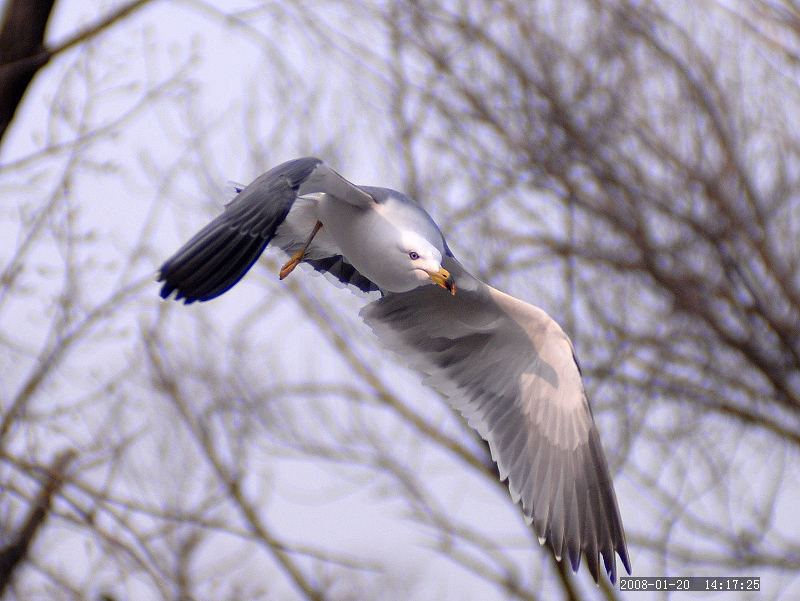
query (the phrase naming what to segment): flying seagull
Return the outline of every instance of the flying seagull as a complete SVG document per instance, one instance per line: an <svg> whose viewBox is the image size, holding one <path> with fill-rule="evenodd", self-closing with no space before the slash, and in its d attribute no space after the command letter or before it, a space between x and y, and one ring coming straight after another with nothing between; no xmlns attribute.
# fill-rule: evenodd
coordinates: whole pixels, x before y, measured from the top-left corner
<svg viewBox="0 0 800 601"><path fill-rule="evenodd" d="M161 297L166 298L176 290L175 299L188 303L211 300L231 288L243 277L271 241L291 256L278 275L284 279L302 262L364 292L380 292L380 297L362 308L360 315L387 347L406 357L410 364L425 374L425 381L445 395L489 445L490 451L515 503L520 502L527 523L532 523L541 543L548 541L559 561L565 554L576 572L583 553L594 580L598 580L600 557L612 582L616 582L616 551L630 575L631 571L623 527L610 474L569 338L544 310L501 292L474 277L455 259L436 223L414 200L392 189L353 185L317 158L300 158L278 165L242 189L220 214L160 267Z"/></svg>

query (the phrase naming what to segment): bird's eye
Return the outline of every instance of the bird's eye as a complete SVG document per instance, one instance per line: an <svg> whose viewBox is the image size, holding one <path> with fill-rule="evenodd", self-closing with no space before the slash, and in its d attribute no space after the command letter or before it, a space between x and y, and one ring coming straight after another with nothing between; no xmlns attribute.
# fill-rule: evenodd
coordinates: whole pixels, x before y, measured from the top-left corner
<svg viewBox="0 0 800 601"><path fill-rule="evenodd" d="M411 251L409 254L410 259L412 260L416 260L420 258L419 254L415 251Z"/></svg>

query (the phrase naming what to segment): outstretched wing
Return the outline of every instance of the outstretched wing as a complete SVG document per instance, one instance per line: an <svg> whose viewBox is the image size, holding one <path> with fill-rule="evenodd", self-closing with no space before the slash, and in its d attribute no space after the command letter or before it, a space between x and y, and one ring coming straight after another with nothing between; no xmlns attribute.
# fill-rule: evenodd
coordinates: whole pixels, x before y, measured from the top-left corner
<svg viewBox="0 0 800 601"><path fill-rule="evenodd" d="M225 211L200 231L160 267L158 280L164 282L160 294L164 299L177 290L176 299L189 303L213 299L234 286L246 273L273 239L282 248L290 252L300 247L316 222L315 201L302 197L323 192L356 206L363 206L374 201L369 194L347 181L317 158L300 158L283 163L262 175L245 188L226 206ZM309 262L319 271L328 271L343 282L367 291L378 289L374 284L342 260L331 260L340 254L335 244L323 233L315 243Z"/></svg>
<svg viewBox="0 0 800 601"><path fill-rule="evenodd" d="M616 580L615 550L630 574L624 533L611 478L569 340L557 323L542 310L491 288L466 272L455 259L447 257L444 264L456 281L457 291L455 297L435 286L424 286L405 293L388 295L362 308L362 318L390 348L409 358L414 366L426 374L425 382L442 392L486 441L515 502L521 501L526 520L532 522L541 541L548 540L558 558L565 553L576 571L583 551L593 578L598 580L599 554L612 581Z"/></svg>

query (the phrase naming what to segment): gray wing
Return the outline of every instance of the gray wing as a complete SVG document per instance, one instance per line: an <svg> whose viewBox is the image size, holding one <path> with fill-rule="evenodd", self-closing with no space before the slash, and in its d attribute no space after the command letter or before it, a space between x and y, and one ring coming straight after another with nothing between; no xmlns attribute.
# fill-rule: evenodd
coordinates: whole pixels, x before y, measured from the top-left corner
<svg viewBox="0 0 800 601"><path fill-rule="evenodd" d="M582 550L596 582L598 578L599 553L612 582L616 580L615 550L630 574L624 532L609 471L569 340L559 326L542 310L493 289L467 273L455 259L447 258L444 264L456 280L457 292L454 297L436 286L424 286L402 294L389 294L361 309L362 318L390 348L409 358L414 366L426 374L425 381L443 393L488 443L502 480L506 479L514 502L521 501L526 520L533 523L541 542L548 540L558 558L566 554L577 571Z"/></svg>
<svg viewBox="0 0 800 601"><path fill-rule="evenodd" d="M357 206L373 201L367 193L347 181L317 158L301 158L286 162L263 174L246 187L226 206L225 211L200 231L160 267L158 280L164 282L160 292L161 298L167 298L173 291L177 291L176 300L183 299L185 303L210 300L222 294L236 284L248 271L271 241L275 238L298 198L308 194L325 193ZM312 265L319 271L328 271L346 284L351 284L365 291L376 290L374 284L346 263L335 259L336 248L329 250L330 257L316 257ZM278 240L284 250L300 246L303 241L285 235ZM313 219L303 235L309 234L314 223Z"/></svg>
<svg viewBox="0 0 800 601"><path fill-rule="evenodd" d="M317 193L325 193L358 207L366 208L375 202L372 196L360 188L354 185L320 161L306 178L302 182L298 191L299 196ZM319 160L317 159L298 159L302 160Z"/></svg>

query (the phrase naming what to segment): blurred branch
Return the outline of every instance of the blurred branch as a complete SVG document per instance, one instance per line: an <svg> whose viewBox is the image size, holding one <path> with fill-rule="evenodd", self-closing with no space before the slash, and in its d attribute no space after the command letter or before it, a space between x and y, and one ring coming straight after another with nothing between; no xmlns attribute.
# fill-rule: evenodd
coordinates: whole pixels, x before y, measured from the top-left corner
<svg viewBox="0 0 800 601"><path fill-rule="evenodd" d="M53 497L57 494L63 483L66 471L70 463L75 459L76 455L74 451L67 451L58 455L53 461L48 470L47 479L35 501L31 506L30 512L16 535L15 540L0 550L0 597L2 597L12 578L15 571L25 559L37 533L49 515Z"/></svg>
<svg viewBox="0 0 800 601"><path fill-rule="evenodd" d="M206 459L211 465L220 483L226 487L229 495L252 532L281 567L300 592L309 600L320 601L324 599L324 592L312 583L286 551L287 546L276 537L260 517L257 509L244 495L240 478L225 466L206 427L191 414L178 383L171 374L171 370L165 365L163 357L159 354L154 333L143 333L148 361L162 391L175 405L183 419L185 424L200 446Z"/></svg>
<svg viewBox="0 0 800 601"><path fill-rule="evenodd" d="M152 278L148 275L116 291L103 302L92 309L83 319L43 348L39 356L38 363L33 369L12 399L0 422L0 451L5 443L5 438L15 421L19 419L25 408L43 383L59 366L62 359L67 356L73 344L79 341L99 322L131 298L146 285L150 284Z"/></svg>

